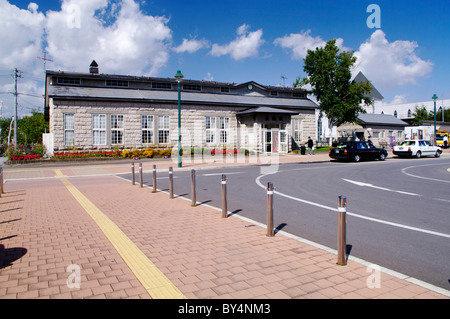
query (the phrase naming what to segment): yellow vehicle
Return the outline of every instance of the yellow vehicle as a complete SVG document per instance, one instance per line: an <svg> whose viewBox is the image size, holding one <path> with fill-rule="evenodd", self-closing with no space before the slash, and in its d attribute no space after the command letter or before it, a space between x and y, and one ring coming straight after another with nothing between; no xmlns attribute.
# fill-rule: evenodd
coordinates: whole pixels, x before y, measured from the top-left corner
<svg viewBox="0 0 450 319"><path fill-rule="evenodd" d="M437 146L439 146L443 148L448 148L449 146L449 133L445 131L437 131L436 138L436 142Z"/></svg>

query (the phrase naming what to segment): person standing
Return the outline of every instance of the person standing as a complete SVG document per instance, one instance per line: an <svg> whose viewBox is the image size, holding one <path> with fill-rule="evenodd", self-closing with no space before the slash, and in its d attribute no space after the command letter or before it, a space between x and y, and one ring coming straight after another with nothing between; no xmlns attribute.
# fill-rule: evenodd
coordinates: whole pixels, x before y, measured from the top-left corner
<svg viewBox="0 0 450 319"><path fill-rule="evenodd" d="M307 146L308 144L309 151L309 155L313 155L313 150L314 144L312 139L310 138L312 137L308 137Z"/></svg>

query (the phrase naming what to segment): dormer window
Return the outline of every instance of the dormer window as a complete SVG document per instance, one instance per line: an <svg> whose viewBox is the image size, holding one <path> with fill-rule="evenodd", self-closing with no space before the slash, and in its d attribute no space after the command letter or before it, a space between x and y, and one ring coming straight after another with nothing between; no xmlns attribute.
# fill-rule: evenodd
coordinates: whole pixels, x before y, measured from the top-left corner
<svg viewBox="0 0 450 319"><path fill-rule="evenodd" d="M60 77L59 77L57 79L57 84L71 84L80 85L81 83L81 79L79 78Z"/></svg>
<svg viewBox="0 0 450 319"><path fill-rule="evenodd" d="M298 98L306 98L306 93L302 92L301 93L299 92L293 92L293 97Z"/></svg>
<svg viewBox="0 0 450 319"><path fill-rule="evenodd" d="M106 86L115 87L128 87L129 85L128 81L114 80L106 80Z"/></svg>
<svg viewBox="0 0 450 319"><path fill-rule="evenodd" d="M160 83L156 82L152 82L152 88L155 89L171 89L172 87L171 83L166 83L162 82Z"/></svg>
<svg viewBox="0 0 450 319"><path fill-rule="evenodd" d="M200 85L184 84L183 87L184 90L191 91L201 91L201 87Z"/></svg>

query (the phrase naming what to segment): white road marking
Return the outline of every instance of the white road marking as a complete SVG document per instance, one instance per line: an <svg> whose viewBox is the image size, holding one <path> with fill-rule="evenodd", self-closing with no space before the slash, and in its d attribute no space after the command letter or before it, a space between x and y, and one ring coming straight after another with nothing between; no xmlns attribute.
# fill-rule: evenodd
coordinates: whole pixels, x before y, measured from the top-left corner
<svg viewBox="0 0 450 319"><path fill-rule="evenodd" d="M230 175L243 174L243 172L229 172L225 173L209 173L201 174L201 176L213 176Z"/></svg>
<svg viewBox="0 0 450 319"><path fill-rule="evenodd" d="M450 181L448 180L443 180L432 178L420 176L409 173L406 172L406 170L419 167L429 166L444 165L441 163L437 164L430 164L420 165L410 166L402 169L401 172L406 175L416 178L428 180L442 182L446 183L450 183ZM448 168L447 170L449 170Z"/></svg>
<svg viewBox="0 0 450 319"><path fill-rule="evenodd" d="M371 221L392 226L410 230L429 234L446 238L450 238L450 234L447 234L428 230L416 227L409 226L397 223L387 221L375 218L365 216L353 213L347 211L347 214L354 217ZM336 212L338 211L338 209L324 205L314 202L302 199L285 194L278 191L274 191L275 194L297 201L314 206L328 210ZM260 179L269 174L264 174L259 176L255 180L256 184L265 190L266 188L260 181Z"/></svg>
<svg viewBox="0 0 450 319"><path fill-rule="evenodd" d="M383 190L391 192L395 192L407 195L416 196L420 196L422 195L408 192L394 190L382 187L376 186L372 184L354 181L346 179L343 178L343 180L359 186L365 187L369 187L381 190Z"/></svg>

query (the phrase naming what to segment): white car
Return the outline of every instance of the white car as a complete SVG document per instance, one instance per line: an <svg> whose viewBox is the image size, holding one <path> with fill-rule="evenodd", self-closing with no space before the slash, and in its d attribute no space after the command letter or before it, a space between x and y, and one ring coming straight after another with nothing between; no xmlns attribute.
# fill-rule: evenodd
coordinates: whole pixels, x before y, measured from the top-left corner
<svg viewBox="0 0 450 319"><path fill-rule="evenodd" d="M393 154L401 157L406 156L419 158L423 156L431 156L440 157L442 151L440 147L434 146L429 141L425 140L407 140L393 147Z"/></svg>

